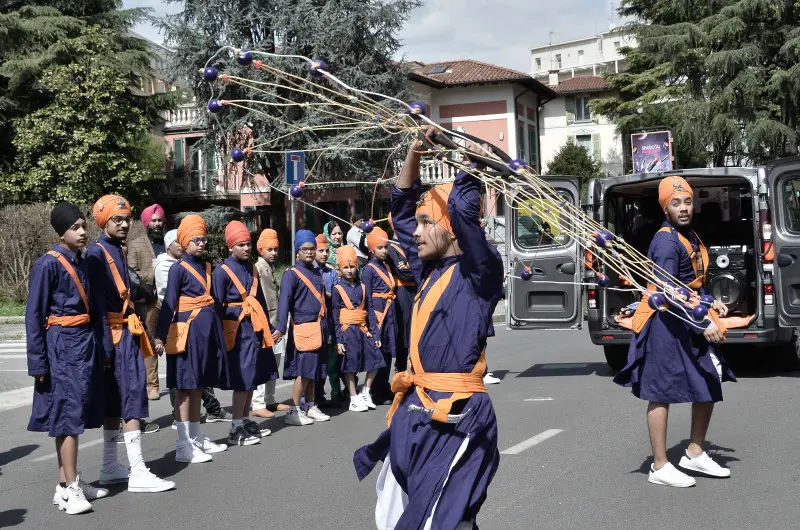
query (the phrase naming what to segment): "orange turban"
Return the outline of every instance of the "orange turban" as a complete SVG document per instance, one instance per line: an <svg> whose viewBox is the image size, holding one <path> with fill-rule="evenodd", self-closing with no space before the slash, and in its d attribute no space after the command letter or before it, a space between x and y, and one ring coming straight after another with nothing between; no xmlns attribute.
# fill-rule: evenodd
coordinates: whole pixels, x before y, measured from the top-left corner
<svg viewBox="0 0 800 530"><path fill-rule="evenodd" d="M372 253L376 247L387 244L389 240L388 234L381 228L376 226L368 235L367 241L369 250Z"/></svg>
<svg viewBox="0 0 800 530"><path fill-rule="evenodd" d="M97 225L100 229L104 229L111 218L118 215L132 215L132 210L127 200L119 195L109 194L102 197L94 204L92 212L94 218Z"/></svg>
<svg viewBox="0 0 800 530"><path fill-rule="evenodd" d="M206 236L207 228L205 221L200 215L194 214L186 215L181 221L177 233L177 238L180 245L185 249L194 237Z"/></svg>
<svg viewBox="0 0 800 530"><path fill-rule="evenodd" d="M239 243L251 241L251 236L249 231L245 225L240 221L235 220L228 223L225 230L225 240L227 248L231 248Z"/></svg>
<svg viewBox="0 0 800 530"><path fill-rule="evenodd" d="M344 266L352 265L356 267L358 266L358 261L356 253L354 247L347 245L341 245L336 251L336 256L338 268L340 269Z"/></svg>
<svg viewBox="0 0 800 530"><path fill-rule="evenodd" d="M320 234L316 236L316 243L317 249L329 249L329 245L327 241L326 237L324 234Z"/></svg>
<svg viewBox="0 0 800 530"><path fill-rule="evenodd" d="M686 180L684 178L677 176L670 176L661 180L658 190L658 198L660 206L665 210L672 199L676 197L686 196L693 197L693 191Z"/></svg>
<svg viewBox="0 0 800 530"><path fill-rule="evenodd" d="M440 225L451 235L455 235L451 227L448 206L448 199L453 187L453 183L448 183L435 186L424 194L416 210L416 215L425 214L430 216L434 222Z"/></svg>
<svg viewBox="0 0 800 530"><path fill-rule="evenodd" d="M277 232L273 229L268 228L263 230L257 242L257 250L260 254L264 252L267 248L277 248L279 245L279 241Z"/></svg>

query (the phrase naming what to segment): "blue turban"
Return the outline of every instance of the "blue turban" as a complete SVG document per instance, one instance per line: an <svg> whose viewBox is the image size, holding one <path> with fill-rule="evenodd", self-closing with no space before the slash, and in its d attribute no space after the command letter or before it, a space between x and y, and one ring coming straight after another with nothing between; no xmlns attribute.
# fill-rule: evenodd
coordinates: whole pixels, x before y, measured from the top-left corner
<svg viewBox="0 0 800 530"><path fill-rule="evenodd" d="M314 233L309 230L303 229L296 232L294 247L296 254L302 245L306 243L313 243L316 248L316 237Z"/></svg>

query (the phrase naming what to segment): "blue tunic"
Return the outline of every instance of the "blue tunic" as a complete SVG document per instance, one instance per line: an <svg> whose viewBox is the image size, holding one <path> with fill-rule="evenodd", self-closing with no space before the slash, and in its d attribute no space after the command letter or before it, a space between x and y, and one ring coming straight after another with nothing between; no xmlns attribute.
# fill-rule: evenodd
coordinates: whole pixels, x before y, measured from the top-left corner
<svg viewBox="0 0 800 530"><path fill-rule="evenodd" d="M386 312L388 300L373 297L373 293L390 293L390 288L380 275L376 272L372 265L377 266L387 277L391 278L391 272L387 265L372 257L362 273L362 280L366 287L369 329L378 329L376 312L385 312L380 330L381 351L385 357L394 357L396 353L396 338L398 331L395 315L396 307L394 300ZM374 343L367 346L375 349Z"/></svg>
<svg viewBox="0 0 800 530"><path fill-rule="evenodd" d="M385 361L379 349L374 347L368 347L368 342L374 345L377 335L377 328L368 326L372 337L368 337L358 326L350 325L344 330L339 317L340 311L347 306L337 288L333 290L333 314L336 343L345 345L345 354L342 361L341 373L352 373L367 372L381 368L385 366ZM362 288L362 283L357 280L353 286L347 280L339 283L344 289L354 308L358 308L363 301Z"/></svg>
<svg viewBox="0 0 800 530"><path fill-rule="evenodd" d="M51 437L81 435L85 428L101 427L105 413L103 394L103 353L96 339L99 326L90 324L71 327L53 326L46 330L48 316L68 316L86 314L87 309L71 276L55 257L45 254L36 261L32 270L29 294L26 306L26 329L28 374L36 378L32 409L28 431L47 432ZM86 261L66 248L56 244L54 250L63 255L73 267L86 293L90 293ZM98 322L98 315L94 312L90 315L94 323ZM38 376L48 376L43 383L38 382Z"/></svg>
<svg viewBox="0 0 800 530"><path fill-rule="evenodd" d="M287 269L282 276L281 282L277 321L274 325L276 329L282 333L286 333L290 315L294 323L301 324L318 320L321 307L319 301L292 269ZM327 317L321 320L322 342L322 347L318 350L307 352L298 352L295 347L292 328L288 330L288 334L283 378L288 380L298 377L319 380L323 380L327 377L328 337ZM307 265L299 261L295 267L301 274L311 281L318 293L325 297L324 282L319 269L312 264Z"/></svg>
<svg viewBox="0 0 800 530"><path fill-rule="evenodd" d="M227 381L221 382L222 388L240 391L252 391L262 384L278 378L278 370L272 348L262 348L262 335L254 331L251 318L246 316L239 325L233 349L227 352ZM242 297L226 271L221 266L214 269L212 285L218 314L221 320L237 321L243 309L239 306L228 306L231 302L242 303ZM248 294L253 284L253 265L230 256L224 262L237 277ZM255 297L267 316L268 312L262 289L258 288Z"/></svg>
<svg viewBox="0 0 800 530"><path fill-rule="evenodd" d="M378 461L390 455L391 471L408 497L408 505L395 528L399 529L422 529L438 498L438 504L433 517L432 528L455 528L460 522L473 520L486 498L488 487L499 465L496 418L489 394L476 392L469 399L456 402L451 410L454 415L470 409L469 414L457 424L437 423L424 414L406 412L409 405L422 405L413 387L406 394L389 428L382 433L374 443L363 447L355 453L354 463L359 479L363 479ZM470 373L478 362L490 333L493 311L502 294L503 267L500 255L486 240L479 224L480 181L462 171L457 177L448 202L452 226L463 254L434 262L421 262L412 234L416 226L414 215L420 190L418 181L409 190L393 188L392 214L396 233L418 284L430 276L430 280L420 296L424 301L434 283L450 265L456 264L451 281L434 308L419 343L420 360L426 372ZM458 465L448 472L457 452L466 439L466 447ZM429 391L430 398L437 400L452 394Z"/></svg>
<svg viewBox="0 0 800 530"><path fill-rule="evenodd" d="M410 340L410 332L411 314L415 296L418 287L412 271L404 252L394 244L389 244L387 261L395 277L404 284L399 284L396 290L396 310L395 314L397 327L397 351L407 354Z"/></svg>
<svg viewBox="0 0 800 530"><path fill-rule="evenodd" d="M106 314L122 312L123 304L104 253L99 244L95 243L89 246L86 259L92 284L90 299L93 308L100 316L102 339L102 347L106 358L112 359L113 370L105 370L105 385L106 417L111 418L120 417L126 420L144 418L148 417L149 411L146 387L146 370L139 344L139 338L132 335L127 326L123 327L120 343L114 346ZM116 268L127 289L130 290L130 280L128 275L127 262L121 251L120 241L102 234L98 240L110 254ZM127 314L134 313L133 309L129 303Z"/></svg>
<svg viewBox="0 0 800 530"><path fill-rule="evenodd" d="M167 388L187 390L218 387L226 376L226 363L224 335L220 319L213 305L202 308L190 325L185 352L180 354L167 354ZM177 312L178 301L181 296L192 297L200 297L206 293L206 289L180 262L185 262L200 274L202 278L206 279L206 266L205 261L185 253L183 258L170 267L165 295L162 303L156 335L160 339L165 342L172 322L186 322L192 311Z"/></svg>
<svg viewBox="0 0 800 530"><path fill-rule="evenodd" d="M706 341L702 334L708 323L693 326L669 312L656 312L638 335L633 334L628 356L628 364L613 380L618 384L632 388L632 394L641 399L660 403L713 402L722 401L722 388L719 375L709 354L713 353L722 365L722 380L735 381L735 377L728 367L718 349ZM661 232L656 234L649 248L648 257L670 275L686 285L695 280L696 276L692 268L691 258L672 227L666 221L663 225L672 228L671 233ZM685 234L697 251L698 241L693 231ZM661 280L668 281L664 274L656 272ZM681 317L688 320L692 318L681 313ZM700 294L707 294L702 289Z"/></svg>

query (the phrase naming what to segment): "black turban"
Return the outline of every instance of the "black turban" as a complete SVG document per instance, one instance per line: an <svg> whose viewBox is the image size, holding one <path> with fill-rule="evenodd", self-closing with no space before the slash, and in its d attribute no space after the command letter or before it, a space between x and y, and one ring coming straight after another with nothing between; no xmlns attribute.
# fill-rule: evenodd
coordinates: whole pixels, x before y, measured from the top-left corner
<svg viewBox="0 0 800 530"><path fill-rule="evenodd" d="M50 222L59 237L63 236L70 227L79 219L86 219L85 216L78 207L69 202L61 202L54 207L50 216Z"/></svg>

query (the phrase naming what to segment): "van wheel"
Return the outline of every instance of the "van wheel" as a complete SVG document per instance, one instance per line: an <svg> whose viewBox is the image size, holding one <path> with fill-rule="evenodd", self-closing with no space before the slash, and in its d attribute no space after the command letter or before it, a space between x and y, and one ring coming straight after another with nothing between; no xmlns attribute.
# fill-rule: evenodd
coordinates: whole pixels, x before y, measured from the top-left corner
<svg viewBox="0 0 800 530"><path fill-rule="evenodd" d="M603 346L607 363L614 372L617 372L624 368L627 363L629 346L613 345Z"/></svg>
<svg viewBox="0 0 800 530"><path fill-rule="evenodd" d="M798 336L798 330L796 329L792 340L788 343L780 347L778 351L780 367L787 371L800 371L800 336Z"/></svg>

